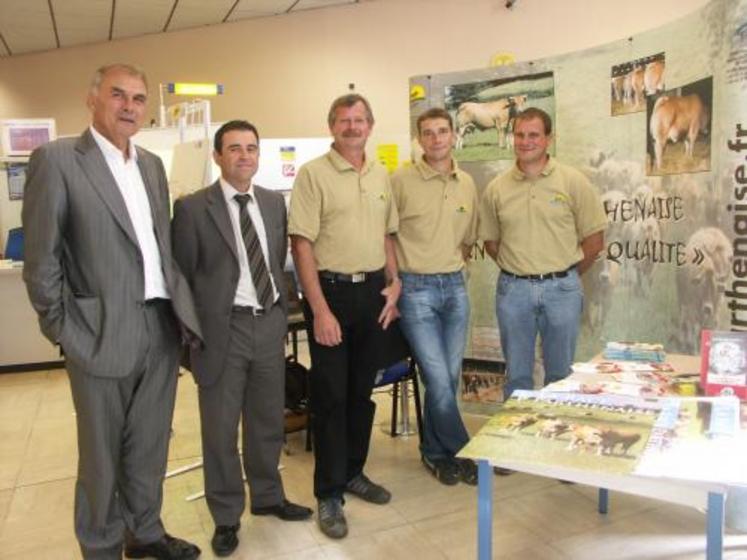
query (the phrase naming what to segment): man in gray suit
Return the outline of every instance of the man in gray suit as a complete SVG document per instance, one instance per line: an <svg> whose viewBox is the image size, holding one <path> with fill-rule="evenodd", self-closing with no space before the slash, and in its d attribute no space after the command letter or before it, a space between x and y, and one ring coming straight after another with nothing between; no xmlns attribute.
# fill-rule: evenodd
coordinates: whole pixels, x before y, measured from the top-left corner
<svg viewBox="0 0 747 560"><path fill-rule="evenodd" d="M244 469L250 487L251 513L257 515L274 515L287 522L310 518L311 509L288 502L285 497L278 467L284 432L284 341L287 330L287 305L283 271L287 253L287 217L283 196L251 183L259 162L259 134L249 122L236 120L225 123L216 133L214 143L214 160L221 169L221 178L209 187L176 201L172 226L174 254L193 291L205 341L204 347L191 350L191 367L199 388L206 499L216 526L211 544L217 556L230 555L238 545L238 532L245 502L240 460L237 448L238 425L241 418Z"/></svg>
<svg viewBox="0 0 747 560"><path fill-rule="evenodd" d="M129 558L152 557L169 560L197 559L201 551L196 546L166 534L160 516L162 489L176 389L178 361L182 336L199 343L200 331L188 286L180 274L171 254L167 181L160 159L129 141L144 122L148 89L143 71L130 65L116 64L100 68L95 74L86 103L92 111L92 125L80 137L62 139L46 144L33 153L29 163L22 216L26 242L23 276L43 333L64 351L77 418L79 461L75 495L75 529L84 559L121 559L123 541Z"/></svg>

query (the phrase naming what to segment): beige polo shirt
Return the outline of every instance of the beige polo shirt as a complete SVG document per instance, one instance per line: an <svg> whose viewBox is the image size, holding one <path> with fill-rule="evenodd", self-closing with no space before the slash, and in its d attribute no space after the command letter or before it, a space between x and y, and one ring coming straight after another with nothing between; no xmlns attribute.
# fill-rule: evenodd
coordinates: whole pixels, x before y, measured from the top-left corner
<svg viewBox="0 0 747 560"><path fill-rule="evenodd" d="M332 147L328 153L307 163L301 167L295 181L291 196L289 220L289 234L305 237L312 242L318 269L348 274L381 269L385 264L384 238L386 234L396 233L398 226L398 216L392 200L389 177L384 167L376 161L367 159L360 173Z"/></svg>
<svg viewBox="0 0 747 560"><path fill-rule="evenodd" d="M580 243L585 238L606 228L607 219L597 190L582 173L551 158L537 179L529 179L516 165L510 170L494 179L486 188L480 204L479 237L484 240L499 241L497 264L502 270L521 275L546 273L564 270L582 260L583 254Z"/></svg>
<svg viewBox="0 0 747 560"><path fill-rule="evenodd" d="M461 249L462 245L472 245L477 239L477 221L479 201L476 188L470 175L459 169L454 160L453 171L445 175L432 168L422 158L413 165L401 168L392 175L392 193L399 217L399 228L396 239L396 252L400 271L421 274L448 273L461 270L465 265Z"/></svg>

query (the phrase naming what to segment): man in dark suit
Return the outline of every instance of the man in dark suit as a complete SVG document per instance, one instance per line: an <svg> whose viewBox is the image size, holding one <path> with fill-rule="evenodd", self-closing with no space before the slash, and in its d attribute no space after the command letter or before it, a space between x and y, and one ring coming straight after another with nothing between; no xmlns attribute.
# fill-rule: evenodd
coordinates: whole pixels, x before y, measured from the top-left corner
<svg viewBox="0 0 747 560"><path fill-rule="evenodd" d="M259 136L255 126L245 121L229 121L216 132L214 143L214 160L221 169L221 178L212 185L176 202L172 227L174 254L193 291L205 340L204 347L191 350L191 367L199 387L206 499L216 526L211 545L218 556L230 555L238 545L238 531L245 502L240 460L237 448L238 424L242 422L243 464L250 490L251 512L256 515L274 515L287 522L310 518L311 509L288 502L285 497L278 467L284 432L284 341L287 330L287 304L283 273L287 252L287 217L283 196L251 183L259 162Z"/></svg>
<svg viewBox="0 0 747 560"><path fill-rule="evenodd" d="M147 84L141 69L119 63L100 68L94 76L87 103L92 112L92 126L79 137L62 139L46 144L31 154L22 215L26 241L26 257L23 276L43 333L64 351L77 418L79 462L75 496L75 529L84 559L121 559L123 540L127 557L181 560L197 558L201 552L196 546L166 534L160 516L162 489L176 389L179 352L182 336L199 343L200 331L189 290L172 257L169 226L169 197L163 165L158 157L133 145L130 139L141 127L146 110Z"/></svg>

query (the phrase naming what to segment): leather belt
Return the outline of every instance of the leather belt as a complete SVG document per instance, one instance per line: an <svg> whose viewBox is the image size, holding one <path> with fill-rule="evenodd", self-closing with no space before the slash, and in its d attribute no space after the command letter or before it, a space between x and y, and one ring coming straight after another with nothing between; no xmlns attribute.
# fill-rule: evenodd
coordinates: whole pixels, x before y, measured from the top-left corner
<svg viewBox="0 0 747 560"><path fill-rule="evenodd" d="M374 278L379 277L383 275L383 269L369 272L359 272L350 274L340 273L329 271L319 271L319 277L332 282L362 283Z"/></svg>
<svg viewBox="0 0 747 560"><path fill-rule="evenodd" d="M171 305L171 300L166 298L152 298L144 301L143 304L146 307L151 307L160 306Z"/></svg>
<svg viewBox="0 0 747 560"><path fill-rule="evenodd" d="M513 278L530 280L535 281L541 281L551 279L562 278L567 277L572 270L576 268L576 265L573 265L566 270L541 274L519 275L510 272L502 269L501 273Z"/></svg>
<svg viewBox="0 0 747 560"><path fill-rule="evenodd" d="M250 306L234 305L232 307L232 312L235 313L250 314L256 317L265 315L269 310L264 308Z"/></svg>

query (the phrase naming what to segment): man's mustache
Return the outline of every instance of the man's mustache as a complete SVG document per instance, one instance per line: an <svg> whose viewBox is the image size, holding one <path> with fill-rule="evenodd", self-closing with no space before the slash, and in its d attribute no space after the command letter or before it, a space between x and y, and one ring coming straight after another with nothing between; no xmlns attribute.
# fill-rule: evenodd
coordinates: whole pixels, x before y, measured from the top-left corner
<svg viewBox="0 0 747 560"><path fill-rule="evenodd" d="M345 138L354 137L358 137L362 136L362 132L354 130L347 130L342 133L342 136Z"/></svg>

